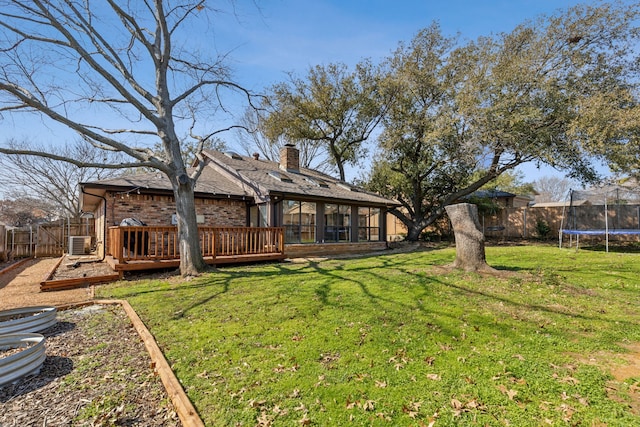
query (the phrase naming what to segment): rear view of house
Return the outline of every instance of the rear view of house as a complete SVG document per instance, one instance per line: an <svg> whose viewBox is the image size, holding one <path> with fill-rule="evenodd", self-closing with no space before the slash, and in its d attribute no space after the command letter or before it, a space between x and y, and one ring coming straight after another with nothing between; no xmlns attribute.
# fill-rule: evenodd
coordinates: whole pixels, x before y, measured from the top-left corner
<svg viewBox="0 0 640 427"><path fill-rule="evenodd" d="M360 252L384 249L386 245L386 213L398 203L316 171L299 167L299 152L293 145L287 145L281 150L279 163L229 152L204 151L204 168L195 188L195 201L197 218L202 230L213 228L225 230L224 238L245 242L241 245L246 248L250 240L265 243L269 238L275 252L283 252L290 257ZM175 204L171 187L167 178L159 173L145 173L81 184L83 212L92 212L96 220L96 247L100 256L124 259L120 254L132 250L137 258L154 259L170 259L178 256L170 237L171 230L175 228ZM131 233L124 238L124 232L135 230L122 223L127 217L143 222L148 229L135 229L136 233L153 232L154 227L163 233L162 243L145 235L131 247ZM208 256L207 243L203 241L203 255ZM274 230L275 234L266 237L265 230ZM243 230L237 237L230 237L234 232Z"/></svg>

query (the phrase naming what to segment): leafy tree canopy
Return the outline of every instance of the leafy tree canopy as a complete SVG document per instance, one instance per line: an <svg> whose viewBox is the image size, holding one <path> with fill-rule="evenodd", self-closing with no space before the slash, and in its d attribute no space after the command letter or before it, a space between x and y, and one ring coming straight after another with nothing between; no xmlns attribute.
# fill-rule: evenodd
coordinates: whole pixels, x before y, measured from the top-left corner
<svg viewBox="0 0 640 427"><path fill-rule="evenodd" d="M385 88L395 95L383 120L384 129L379 139L380 147L370 178L369 188L400 200L404 209L394 212L409 229L408 240L417 239L421 231L444 213L444 207L481 188L522 163L534 161L548 164L584 181L596 180L597 174L590 158L601 156L622 167L628 167L638 152L638 34L633 24L639 13L638 6L604 3L596 6L577 6L565 12L523 23L511 32L478 39L464 44L442 35L439 25L434 24L418 33L408 45L402 44L389 59Z"/></svg>
<svg viewBox="0 0 640 427"><path fill-rule="evenodd" d="M519 195L534 195L536 192L534 184L535 183L525 182L524 174L520 171L510 170L503 173L486 184L480 190L498 190L508 192ZM475 173L471 180L473 181L475 177L481 177L485 172L481 170Z"/></svg>
<svg viewBox="0 0 640 427"><path fill-rule="evenodd" d="M380 121L385 104L382 99L385 92L381 91L380 84L373 66L368 61L362 61L351 71L345 64L332 64L312 67L304 80L291 74L288 82L277 84L270 88L265 99L264 108L267 113L264 118L264 132L269 141L276 141L281 136L293 143L302 142L320 144L326 153L330 164L336 168L342 180L345 180L345 165L355 165L367 153L364 144Z"/></svg>

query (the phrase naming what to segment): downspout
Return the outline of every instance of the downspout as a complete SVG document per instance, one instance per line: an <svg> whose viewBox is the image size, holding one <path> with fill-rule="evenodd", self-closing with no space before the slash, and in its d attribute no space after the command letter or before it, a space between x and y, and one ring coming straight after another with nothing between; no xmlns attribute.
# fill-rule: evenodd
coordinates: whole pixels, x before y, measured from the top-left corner
<svg viewBox="0 0 640 427"><path fill-rule="evenodd" d="M102 241L103 249L103 254L101 259L96 261L89 261L92 262L101 262L105 260L106 254L106 247L105 242L106 244L107 228L107 202L106 197L95 194L89 193L85 191L83 186L80 186L81 192L84 194L89 195L103 199L104 218L103 223L103 243Z"/></svg>

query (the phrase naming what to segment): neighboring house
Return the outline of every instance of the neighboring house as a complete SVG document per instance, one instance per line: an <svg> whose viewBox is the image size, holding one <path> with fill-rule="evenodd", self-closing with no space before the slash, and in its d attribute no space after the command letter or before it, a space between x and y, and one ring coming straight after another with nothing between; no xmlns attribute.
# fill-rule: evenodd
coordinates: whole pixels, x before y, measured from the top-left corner
<svg viewBox="0 0 640 427"><path fill-rule="evenodd" d="M482 231L499 231L504 229L500 224L493 224L497 221L494 217L499 213L498 211L504 208L523 208L529 206L533 200L531 197L498 190L479 190L466 196L461 200L471 203L475 203L479 200L486 200L492 202L491 212L479 212L481 224L484 227L485 220L492 223ZM391 214L387 215L387 240L392 241L396 241L403 240L407 234L407 228L398 218ZM426 232L432 232L436 234L442 232L442 228L431 226L423 230ZM405 212L406 208L400 208Z"/></svg>
<svg viewBox="0 0 640 427"><path fill-rule="evenodd" d="M227 227L284 227L285 252L287 256L303 256L382 249L386 247L386 213L398 203L363 190L319 172L299 167L299 152L293 145L286 145L281 151L281 163L261 159L256 155L249 157L230 152L204 151L204 170L195 187L195 201L198 223L204 226ZM166 176L158 172L133 175L81 184L83 211L93 213L96 219L97 247L102 256L108 240L107 227L119 225L126 218L134 217L149 226L170 226L176 212L172 189Z"/></svg>

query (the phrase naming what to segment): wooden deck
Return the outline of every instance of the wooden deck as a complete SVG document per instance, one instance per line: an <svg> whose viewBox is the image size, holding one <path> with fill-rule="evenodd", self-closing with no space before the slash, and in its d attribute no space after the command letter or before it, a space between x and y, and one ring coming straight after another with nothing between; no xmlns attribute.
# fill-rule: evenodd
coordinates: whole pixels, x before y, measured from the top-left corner
<svg viewBox="0 0 640 427"><path fill-rule="evenodd" d="M178 268L180 264L179 246L176 227L130 226L109 227L107 256L105 260L115 272ZM277 261L286 258L284 251L284 228L248 227L199 227L199 242L205 262L211 265L218 265L267 261Z"/></svg>

